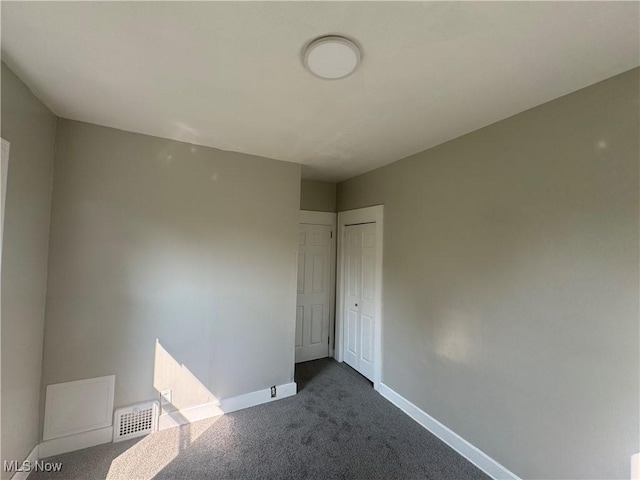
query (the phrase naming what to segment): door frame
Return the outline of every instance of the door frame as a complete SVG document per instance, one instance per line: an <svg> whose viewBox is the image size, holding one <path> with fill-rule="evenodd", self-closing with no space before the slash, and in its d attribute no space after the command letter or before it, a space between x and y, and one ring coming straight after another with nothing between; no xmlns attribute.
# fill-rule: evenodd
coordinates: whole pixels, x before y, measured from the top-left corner
<svg viewBox="0 0 640 480"><path fill-rule="evenodd" d="M338 233L337 296L336 323L336 353L335 357L338 362L343 362L344 352L344 295L343 290L345 285L344 276L345 226L366 223L376 223L376 243L375 292L376 296L375 309L374 375L373 385L375 390L378 391L382 378L382 343L383 325L382 294L383 236L384 230L383 223L384 205L369 207L339 212L337 225Z"/></svg>
<svg viewBox="0 0 640 480"><path fill-rule="evenodd" d="M0 138L1 150L0 182L1 182L0 202L1 206L0 231L0 263L1 261L2 241L4 230L4 220L6 200L7 183L10 142Z"/></svg>
<svg viewBox="0 0 640 480"><path fill-rule="evenodd" d="M334 212L322 212L306 210L300 210L299 215L299 224L323 225L332 227L331 251L330 258L330 285L329 326L329 344L328 357L334 357L335 353L334 347L335 343L335 317L336 295L336 242L337 237L336 220L337 214Z"/></svg>
<svg viewBox="0 0 640 480"><path fill-rule="evenodd" d="M1 262L2 258L4 227L5 210L7 191L7 182L9 158L10 144L7 140L0 138L0 212L0 273L2 269ZM0 292L1 290L1 274L0 276ZM0 397L0 408L2 402Z"/></svg>

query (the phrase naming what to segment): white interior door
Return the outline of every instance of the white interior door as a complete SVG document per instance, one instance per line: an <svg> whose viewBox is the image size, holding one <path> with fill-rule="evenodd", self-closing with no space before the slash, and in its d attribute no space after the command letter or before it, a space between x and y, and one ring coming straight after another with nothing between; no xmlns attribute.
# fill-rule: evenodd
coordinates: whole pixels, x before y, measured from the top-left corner
<svg viewBox="0 0 640 480"><path fill-rule="evenodd" d="M298 288L296 318L296 326L295 359L296 363L325 357L329 356L332 281L331 277L332 227L324 225L299 224L298 266Z"/></svg>
<svg viewBox="0 0 640 480"><path fill-rule="evenodd" d="M374 381L375 343L375 314L376 302L375 273L376 251L376 223L349 225L345 227L344 252L345 275L344 310L343 314L344 324L344 361L370 380Z"/></svg>

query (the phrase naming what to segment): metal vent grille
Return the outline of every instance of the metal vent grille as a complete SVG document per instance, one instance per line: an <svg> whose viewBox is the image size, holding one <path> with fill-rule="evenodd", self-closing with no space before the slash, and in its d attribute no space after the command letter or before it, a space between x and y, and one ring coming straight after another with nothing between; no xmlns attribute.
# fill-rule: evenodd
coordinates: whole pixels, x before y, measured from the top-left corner
<svg viewBox="0 0 640 480"><path fill-rule="evenodd" d="M157 430L159 410L159 405L157 401L152 401L121 408L116 410L114 416L114 430L113 441L116 442L145 435Z"/></svg>

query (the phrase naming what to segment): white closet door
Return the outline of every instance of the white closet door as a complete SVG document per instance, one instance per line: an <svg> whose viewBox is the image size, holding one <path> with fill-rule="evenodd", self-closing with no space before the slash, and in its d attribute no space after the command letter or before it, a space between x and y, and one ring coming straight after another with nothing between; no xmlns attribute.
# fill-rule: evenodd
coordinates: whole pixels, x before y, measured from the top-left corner
<svg viewBox="0 0 640 480"><path fill-rule="evenodd" d="M360 317L359 306L361 302L361 243L359 226L347 226L345 229L345 241L344 243L346 247L344 255L345 269L345 301L344 305L345 309L343 317L344 319L344 361L357 370L359 363L359 331Z"/></svg>
<svg viewBox="0 0 640 480"><path fill-rule="evenodd" d="M345 226L345 250L344 254L345 270L344 337L344 361L373 382L374 371L375 337L375 253L376 223Z"/></svg>

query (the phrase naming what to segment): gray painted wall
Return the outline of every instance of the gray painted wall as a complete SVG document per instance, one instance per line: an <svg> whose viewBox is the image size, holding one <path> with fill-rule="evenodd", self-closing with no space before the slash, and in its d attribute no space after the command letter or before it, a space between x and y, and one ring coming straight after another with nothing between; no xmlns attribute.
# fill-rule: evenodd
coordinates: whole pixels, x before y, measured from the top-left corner
<svg viewBox="0 0 640 480"><path fill-rule="evenodd" d="M173 388L173 407L181 408L262 389L293 381L297 240L300 185L300 165L270 160L60 119L57 138L42 388L49 384L112 374L116 375L115 406L159 397L155 387ZM156 351L156 337L162 348Z"/></svg>
<svg viewBox="0 0 640 480"><path fill-rule="evenodd" d="M8 175L2 259L2 296L1 300L2 332L1 358L2 372L2 460L24 460L38 441L38 426L46 283L56 118L2 62L1 70L2 82L1 137L11 143ZM3 472L1 478L9 478L9 473Z"/></svg>
<svg viewBox="0 0 640 480"><path fill-rule="evenodd" d="M630 456L638 450L639 400L639 244L639 72L638 68L396 163L338 184L338 211L380 204L385 206L383 297L384 307L383 382L523 478L629 478Z"/></svg>
<svg viewBox="0 0 640 480"><path fill-rule="evenodd" d="M336 183L308 180L301 180L301 196L300 209L305 210L329 212L336 212Z"/></svg>

